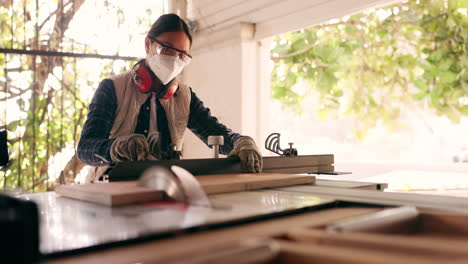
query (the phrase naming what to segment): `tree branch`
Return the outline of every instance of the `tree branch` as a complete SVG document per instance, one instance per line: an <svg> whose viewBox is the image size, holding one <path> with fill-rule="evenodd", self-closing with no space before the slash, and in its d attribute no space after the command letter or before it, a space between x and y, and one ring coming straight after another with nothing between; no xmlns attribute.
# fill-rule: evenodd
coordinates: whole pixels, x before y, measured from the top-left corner
<svg viewBox="0 0 468 264"><path fill-rule="evenodd" d="M55 15L59 16L58 15L59 11L61 11L60 1L59 0L59 4L56 10L49 14L49 16L45 19L44 20L38 28L39 33L40 32L43 26ZM66 7L74 1L69 1L62 7L64 8Z"/></svg>
<svg viewBox="0 0 468 264"><path fill-rule="evenodd" d="M16 93L9 91L10 95L10 96L5 97L7 98L2 98L2 100L12 100L16 98L21 96L28 91L31 90L33 85L32 84L29 88L25 89L21 89L17 87L12 87L19 90L21 92Z"/></svg>
<svg viewBox="0 0 468 264"><path fill-rule="evenodd" d="M63 87L73 95L74 99L80 103L84 108L87 105L76 95L75 91L70 88L71 85L69 84L64 80L63 83L64 84ZM62 80L58 78L55 74L52 73L52 74L58 81L62 81Z"/></svg>

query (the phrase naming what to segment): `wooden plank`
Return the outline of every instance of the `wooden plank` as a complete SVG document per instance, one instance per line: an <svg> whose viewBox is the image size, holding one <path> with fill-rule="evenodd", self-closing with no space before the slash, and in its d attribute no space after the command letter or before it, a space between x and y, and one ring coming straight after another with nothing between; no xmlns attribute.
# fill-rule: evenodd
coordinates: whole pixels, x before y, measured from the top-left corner
<svg viewBox="0 0 468 264"><path fill-rule="evenodd" d="M57 186L55 190L57 194L67 197L90 202L107 205L122 205L154 200L162 200L164 193L160 191L157 191L144 187L137 186L135 182L105 183L87 184L77 185L79 184L63 185Z"/></svg>
<svg viewBox="0 0 468 264"><path fill-rule="evenodd" d="M429 256L398 254L393 252L388 252L378 251L371 249L360 249L326 245L318 245L306 243L297 243L286 241L276 240L280 247L279 261L276 263L293 263L297 264L306 263L319 263L352 264L390 264L399 263L426 264L431 263L435 264L440 263L457 263L455 259L446 257L438 258L434 258Z"/></svg>
<svg viewBox="0 0 468 264"><path fill-rule="evenodd" d="M331 233L320 230L305 228L299 228L289 232L286 237L291 240L306 243L311 243L319 245L336 246L357 250L364 249L376 251L391 252L399 254L416 255L424 255L436 257L461 257L468 258L468 238L463 241L459 240L449 239L444 240L439 238L432 239L428 237L420 237L416 235L405 235L362 233L356 233L352 232L346 233Z"/></svg>
<svg viewBox="0 0 468 264"><path fill-rule="evenodd" d="M162 200L165 192L144 187L140 187L136 185L136 181L123 181L121 182L100 183L77 185L61 185L56 188L56 192L60 195L71 198L112 206L129 204L147 201ZM219 174L198 176L197 178L207 194L213 194L242 191L262 189L267 188L289 186L301 184L311 184L315 182L315 176L271 173L260 173L258 174Z"/></svg>
<svg viewBox="0 0 468 264"><path fill-rule="evenodd" d="M440 234L451 237L452 239L456 237L463 237L467 238L468 243L468 214L460 214L449 212L424 212L424 211L420 213L420 221L419 232L431 234L431 235Z"/></svg>
<svg viewBox="0 0 468 264"><path fill-rule="evenodd" d="M272 168L265 168L262 170L263 172L282 173L298 174L303 173L313 174L328 173L334 172L334 165L325 165L311 166L307 166L293 167L290 165L292 167L286 167L280 168L282 167Z"/></svg>
<svg viewBox="0 0 468 264"><path fill-rule="evenodd" d="M283 168L267 169L263 169L262 172L275 173L284 173L297 174L302 173L315 174L319 172L319 167L314 166L312 167L291 168Z"/></svg>
<svg viewBox="0 0 468 264"><path fill-rule="evenodd" d="M263 164L264 168L269 169L290 168L307 167L316 166L314 167L334 165L334 155L328 154L322 155L304 155L296 156L288 157L290 156L278 157L263 157Z"/></svg>
<svg viewBox="0 0 468 264"><path fill-rule="evenodd" d="M207 194L212 194L233 192L253 190L283 186L290 186L302 184L313 184L315 181L315 176L305 175L279 174L275 173L262 173L258 174L228 174L212 175L198 176L197 178Z"/></svg>
<svg viewBox="0 0 468 264"><path fill-rule="evenodd" d="M271 239L248 239L246 240L232 243L228 243L224 245L218 245L213 248L207 248L203 250L197 250L192 252L167 259L157 262L161 263L182 264L195 264L212 263L235 264L243 263L247 264L276 263L274 262L279 252L279 246Z"/></svg>

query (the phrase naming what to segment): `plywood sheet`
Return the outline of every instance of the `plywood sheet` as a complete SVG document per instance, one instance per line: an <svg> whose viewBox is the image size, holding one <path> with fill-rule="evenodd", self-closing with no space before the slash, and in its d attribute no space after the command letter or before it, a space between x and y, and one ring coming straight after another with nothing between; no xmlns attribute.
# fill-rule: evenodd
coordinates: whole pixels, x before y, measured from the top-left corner
<svg viewBox="0 0 468 264"><path fill-rule="evenodd" d="M162 200L164 193L161 191L137 186L135 181L119 182L101 183L77 185L61 185L56 188L56 192L60 195L71 198L112 206L129 204L147 201ZM213 194L252 190L267 188L289 186L301 184L310 184L315 182L315 177L307 175L299 175L272 173L261 173L257 174L220 174L197 176L197 178L207 194Z"/></svg>

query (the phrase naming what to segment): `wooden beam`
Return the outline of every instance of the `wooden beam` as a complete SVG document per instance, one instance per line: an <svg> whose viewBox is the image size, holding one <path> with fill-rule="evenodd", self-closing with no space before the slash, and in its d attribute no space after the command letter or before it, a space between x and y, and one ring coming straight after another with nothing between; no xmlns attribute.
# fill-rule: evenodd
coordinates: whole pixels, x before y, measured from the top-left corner
<svg viewBox="0 0 468 264"><path fill-rule="evenodd" d="M323 1L307 7L299 8L295 10L289 10L289 13L285 12L275 18L270 19L256 23L256 30L255 39L261 39L296 30L309 27L328 21L328 20L354 14L368 8L375 8L391 4L400 1L394 0L347 0L343 1L337 0L333 0L329 1ZM296 0L288 2L308 2Z"/></svg>
<svg viewBox="0 0 468 264"><path fill-rule="evenodd" d="M198 28L195 35L200 34L206 36L215 34L219 31L223 31L232 26L241 23L250 23L256 25L256 31L255 38L258 40L322 23L334 18L339 18L347 15L351 15L366 9L379 7L399 2L399 0L311 0L307 1L299 0L269 0L247 1L193 1L192 2L187 12L188 19L198 22Z"/></svg>

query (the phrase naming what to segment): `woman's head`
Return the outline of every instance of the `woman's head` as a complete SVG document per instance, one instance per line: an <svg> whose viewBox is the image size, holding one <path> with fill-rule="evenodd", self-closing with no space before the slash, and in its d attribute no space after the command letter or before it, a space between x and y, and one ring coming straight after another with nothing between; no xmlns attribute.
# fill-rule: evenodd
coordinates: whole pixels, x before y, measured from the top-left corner
<svg viewBox="0 0 468 264"><path fill-rule="evenodd" d="M156 38L162 34L168 32L183 32L187 36L191 47L192 41L192 37L190 33L189 29L187 25L178 15L174 14L166 14L161 16L155 21L151 27L150 31L148 32L147 37L152 38Z"/></svg>
<svg viewBox="0 0 468 264"><path fill-rule="evenodd" d="M150 48L154 48L156 42L163 46L168 46L174 48L173 53L174 53L174 50L178 50L183 53L188 54L192 43L192 37L190 33L189 29L187 25L178 15L174 14L166 14L159 17L153 24L145 40L145 47L147 55L153 55ZM172 51L169 49L164 49L167 51ZM167 54L170 55L175 55L177 54Z"/></svg>
<svg viewBox="0 0 468 264"><path fill-rule="evenodd" d="M171 81L175 77L176 77L191 60L189 53L192 41L188 26L180 17L174 14L167 14L159 17L152 26L145 39L146 63L161 82L164 85Z"/></svg>

